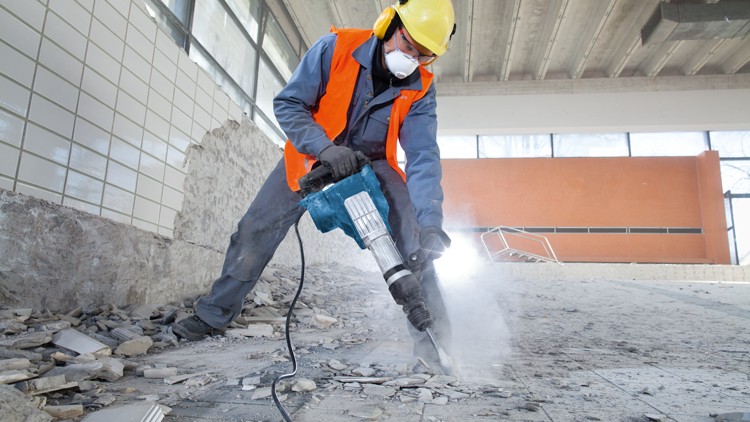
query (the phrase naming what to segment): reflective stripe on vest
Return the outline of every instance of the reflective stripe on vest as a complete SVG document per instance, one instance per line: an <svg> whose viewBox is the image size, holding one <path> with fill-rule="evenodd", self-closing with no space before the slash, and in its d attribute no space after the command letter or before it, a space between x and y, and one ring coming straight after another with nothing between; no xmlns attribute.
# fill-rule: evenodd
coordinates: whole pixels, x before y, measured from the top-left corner
<svg viewBox="0 0 750 422"><path fill-rule="evenodd" d="M334 140L346 127L347 114L358 76L360 65L352 56L353 52L373 35L371 30L353 29L330 29L338 35L333 54L328 84L324 95L320 98L317 108L312 111L313 120L322 127L330 140ZM421 66L419 67L423 90L402 90L392 105L385 148L386 160L406 181L406 176L398 166L397 157L397 146L399 129L413 102L417 101L425 95L430 86L433 75ZM299 153L287 139L284 152L287 182L292 191L300 191L298 180L310 171L316 160L315 156Z"/></svg>

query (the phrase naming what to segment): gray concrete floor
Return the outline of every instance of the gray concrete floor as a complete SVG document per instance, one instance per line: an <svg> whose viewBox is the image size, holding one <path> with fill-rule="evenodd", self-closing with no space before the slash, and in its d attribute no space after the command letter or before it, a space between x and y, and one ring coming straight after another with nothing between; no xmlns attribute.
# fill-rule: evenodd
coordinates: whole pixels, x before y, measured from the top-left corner
<svg viewBox="0 0 750 422"><path fill-rule="evenodd" d="M294 421L345 421L368 420L429 421L649 421L713 421L716 414L750 411L750 282L615 280L579 281L534 280L519 282L497 278L497 265L492 263L467 279L444 279L444 290L454 327L454 341L450 348L459 372L457 382L432 385L434 396L462 393L444 403L414 400L416 389L397 389L395 394L342 384L336 377L349 374L331 369L330 362L335 359L351 367L363 366L375 369L377 373L408 377L413 372L428 372L414 361L404 319L376 275L367 273L349 274L346 283L335 284L336 275L324 271L326 285L317 285L314 271L308 288L327 293L314 299L321 308L334 301L339 323L328 328L297 325L291 334L300 359L297 377L315 380L318 389L308 393L284 392L284 405ZM277 335L270 339L236 339L217 337L172 348L145 358L150 364L176 366L184 372L209 372L213 382L199 388L134 377L113 383L111 389L121 391L120 400L150 395L173 408L166 421L281 421L279 412L270 397L253 399L260 389L269 386L275 374L291 370L291 363L286 361L282 327L276 325ZM258 377L258 388L247 392L235 383L247 377Z"/></svg>

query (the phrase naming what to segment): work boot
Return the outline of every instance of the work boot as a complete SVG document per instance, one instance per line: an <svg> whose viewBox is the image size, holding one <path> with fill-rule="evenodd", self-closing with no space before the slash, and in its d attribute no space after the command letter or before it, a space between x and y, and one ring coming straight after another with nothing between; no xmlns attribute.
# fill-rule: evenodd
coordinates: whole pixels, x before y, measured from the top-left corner
<svg viewBox="0 0 750 422"><path fill-rule="evenodd" d="M190 317L185 318L173 324L172 329L173 333L180 337L190 341L194 341L201 340L213 330L213 328L198 317L199 316L194 315Z"/></svg>

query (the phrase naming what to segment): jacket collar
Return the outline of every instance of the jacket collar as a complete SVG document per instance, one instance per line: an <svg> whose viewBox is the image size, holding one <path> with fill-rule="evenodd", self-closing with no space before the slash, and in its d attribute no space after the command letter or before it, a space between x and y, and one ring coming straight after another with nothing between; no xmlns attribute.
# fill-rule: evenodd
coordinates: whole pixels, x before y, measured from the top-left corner
<svg viewBox="0 0 750 422"><path fill-rule="evenodd" d="M371 69L374 58L377 52L381 51L378 47L379 40L373 35L359 47L358 46L352 54L352 55L357 62L364 68ZM413 74L403 80L393 77L392 80L392 86L402 89L421 91L422 89L422 84L419 69L417 69Z"/></svg>

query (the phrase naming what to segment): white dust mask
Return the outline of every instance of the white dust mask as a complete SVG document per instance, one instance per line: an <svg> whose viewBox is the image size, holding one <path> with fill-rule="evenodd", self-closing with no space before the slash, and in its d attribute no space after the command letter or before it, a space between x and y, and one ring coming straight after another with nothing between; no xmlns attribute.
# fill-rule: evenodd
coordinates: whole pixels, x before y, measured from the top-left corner
<svg viewBox="0 0 750 422"><path fill-rule="evenodd" d="M386 64L390 72L399 79L404 79L413 73L417 68L419 64L417 60L413 57L408 55L401 51L395 45L395 50L385 54L385 58Z"/></svg>

